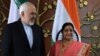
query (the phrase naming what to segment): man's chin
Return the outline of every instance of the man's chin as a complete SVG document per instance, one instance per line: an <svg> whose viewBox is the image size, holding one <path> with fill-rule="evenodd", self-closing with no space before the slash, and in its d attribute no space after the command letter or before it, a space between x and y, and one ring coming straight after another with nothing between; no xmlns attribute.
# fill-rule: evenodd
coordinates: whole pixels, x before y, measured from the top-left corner
<svg viewBox="0 0 100 56"><path fill-rule="evenodd" d="M29 25L34 25L34 23L30 22Z"/></svg>

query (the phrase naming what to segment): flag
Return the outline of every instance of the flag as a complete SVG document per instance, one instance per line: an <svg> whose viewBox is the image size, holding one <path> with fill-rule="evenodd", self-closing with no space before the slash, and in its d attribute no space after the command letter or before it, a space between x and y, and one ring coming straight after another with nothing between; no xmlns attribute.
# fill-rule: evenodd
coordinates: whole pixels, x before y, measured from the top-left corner
<svg viewBox="0 0 100 56"><path fill-rule="evenodd" d="M20 18L19 14L19 10L18 10L20 5L28 0L11 0L10 5L9 15L8 20L8 24L11 23L15 22L16 21Z"/></svg>
<svg viewBox="0 0 100 56"><path fill-rule="evenodd" d="M79 38L75 37L73 38L73 39L81 41L80 34L81 34L80 31L80 23L78 13L77 5L76 4L76 0L58 0L57 3L57 5L55 15L53 24L52 37L53 42L57 41L56 40L56 36L57 34L61 29L63 24L67 22L71 22L74 26L75 28L76 33L77 31L78 37ZM62 38L60 33L59 38L60 40ZM75 36L75 34L73 35Z"/></svg>

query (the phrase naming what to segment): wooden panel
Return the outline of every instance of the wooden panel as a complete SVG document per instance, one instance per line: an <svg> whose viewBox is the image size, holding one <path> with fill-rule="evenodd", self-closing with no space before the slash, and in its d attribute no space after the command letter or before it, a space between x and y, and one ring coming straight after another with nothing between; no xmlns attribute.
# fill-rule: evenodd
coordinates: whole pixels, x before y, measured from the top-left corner
<svg viewBox="0 0 100 56"><path fill-rule="evenodd" d="M79 9L79 15L81 23L81 29L82 37L82 41L88 43L92 44L91 52L91 56L100 56L99 52L100 54L100 48L98 47L100 44L100 7L99 3L100 5L100 0L77 0L77 4ZM80 7L81 4L81 9Z"/></svg>
<svg viewBox="0 0 100 56"><path fill-rule="evenodd" d="M2 48L1 50L2 37L2 32L3 28L6 24L9 11L10 0L9 2L9 0L5 1L7 0L0 0L0 56L1 56Z"/></svg>
<svg viewBox="0 0 100 56"><path fill-rule="evenodd" d="M99 0L94 0L96 1L92 0L84 0L82 1L87 1L87 5L81 8L79 8L79 14L82 26L81 27L82 31L82 35L86 37L91 37L91 36L95 37L99 37L100 35L100 28L99 30L100 26L100 4L99 6L100 2ZM78 5L79 7L80 3L78 0Z"/></svg>

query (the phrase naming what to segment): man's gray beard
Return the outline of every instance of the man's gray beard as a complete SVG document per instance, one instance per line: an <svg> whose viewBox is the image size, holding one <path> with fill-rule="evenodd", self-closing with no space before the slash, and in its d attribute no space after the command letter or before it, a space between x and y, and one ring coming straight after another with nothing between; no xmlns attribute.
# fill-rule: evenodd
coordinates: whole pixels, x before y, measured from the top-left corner
<svg viewBox="0 0 100 56"><path fill-rule="evenodd" d="M30 25L34 25L34 22L30 21L29 24Z"/></svg>

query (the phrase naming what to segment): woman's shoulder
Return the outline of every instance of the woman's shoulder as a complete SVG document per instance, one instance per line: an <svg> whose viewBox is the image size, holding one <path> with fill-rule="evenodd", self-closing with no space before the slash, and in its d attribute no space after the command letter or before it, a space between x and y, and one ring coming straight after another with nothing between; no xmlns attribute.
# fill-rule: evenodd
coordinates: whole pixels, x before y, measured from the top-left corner
<svg viewBox="0 0 100 56"><path fill-rule="evenodd" d="M87 43L81 42L78 43L82 44L80 51L81 52L77 55L79 55L83 54L88 56L89 54L90 48L91 50L91 45Z"/></svg>
<svg viewBox="0 0 100 56"><path fill-rule="evenodd" d="M60 44L61 40L57 40L53 45L57 45Z"/></svg>
<svg viewBox="0 0 100 56"><path fill-rule="evenodd" d="M75 43L79 45L82 45L86 47L90 47L91 45L87 43L75 41L72 41Z"/></svg>
<svg viewBox="0 0 100 56"><path fill-rule="evenodd" d="M91 48L91 45L87 43L83 43L83 47L84 49L87 48L85 49Z"/></svg>
<svg viewBox="0 0 100 56"><path fill-rule="evenodd" d="M61 40L57 40L53 45L54 46L58 46L61 42Z"/></svg>
<svg viewBox="0 0 100 56"><path fill-rule="evenodd" d="M61 41L62 40L57 40L56 43L60 43Z"/></svg>

